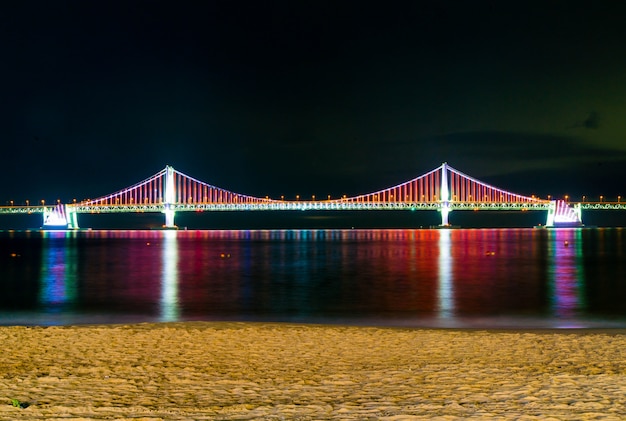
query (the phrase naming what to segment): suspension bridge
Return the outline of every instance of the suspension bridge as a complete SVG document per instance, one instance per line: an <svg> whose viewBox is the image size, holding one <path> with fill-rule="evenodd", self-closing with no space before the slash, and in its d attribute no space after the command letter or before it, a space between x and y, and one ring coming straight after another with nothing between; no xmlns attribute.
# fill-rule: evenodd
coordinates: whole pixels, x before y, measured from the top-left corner
<svg viewBox="0 0 626 421"><path fill-rule="evenodd" d="M444 163L438 167L424 174L405 182L382 190L356 196L324 200L288 200L257 197L233 192L196 179L168 166L150 177L131 186L101 197L72 203L36 204L0 206L0 214L26 214L41 213L43 218L42 229L79 229L78 214L152 212L164 213L165 221L162 228L175 229L175 216L177 212L196 211L349 211L376 210L427 210L438 211L441 216L441 227L450 227L449 212L469 210L542 211L547 211L546 227L572 226L582 226L582 211L586 209L626 209L619 197L617 202L571 202L563 200L549 200L513 193L480 181Z"/></svg>

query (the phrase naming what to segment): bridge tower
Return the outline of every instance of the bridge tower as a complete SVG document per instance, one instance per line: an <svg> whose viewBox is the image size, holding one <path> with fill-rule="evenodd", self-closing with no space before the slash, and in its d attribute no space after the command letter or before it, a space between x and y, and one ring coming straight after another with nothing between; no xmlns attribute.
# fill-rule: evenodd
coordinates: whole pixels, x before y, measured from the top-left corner
<svg viewBox="0 0 626 421"><path fill-rule="evenodd" d="M450 225L449 223L448 216L451 211L450 202L450 198L448 182L447 175L448 171L448 167L447 162L443 162L440 168L442 172L441 177L440 200L441 204L439 210L441 214L442 224L441 222L441 227L446 227Z"/></svg>
<svg viewBox="0 0 626 421"><path fill-rule="evenodd" d="M178 227L174 224L175 212L173 206L176 200L176 193L175 188L174 171L173 167L167 165L165 175L164 207L163 213L165 214L165 221L164 228L174 229Z"/></svg>

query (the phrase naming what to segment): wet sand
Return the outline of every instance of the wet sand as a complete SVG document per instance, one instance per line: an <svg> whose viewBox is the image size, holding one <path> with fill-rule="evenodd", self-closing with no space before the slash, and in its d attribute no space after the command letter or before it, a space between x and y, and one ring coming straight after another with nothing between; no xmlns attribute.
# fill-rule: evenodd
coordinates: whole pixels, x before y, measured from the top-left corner
<svg viewBox="0 0 626 421"><path fill-rule="evenodd" d="M317 420L524 419L626 419L626 330L501 331L435 330L249 323L176 323L98 326L46 327L0 327L1 358L0 369L0 420L288 420Z"/></svg>

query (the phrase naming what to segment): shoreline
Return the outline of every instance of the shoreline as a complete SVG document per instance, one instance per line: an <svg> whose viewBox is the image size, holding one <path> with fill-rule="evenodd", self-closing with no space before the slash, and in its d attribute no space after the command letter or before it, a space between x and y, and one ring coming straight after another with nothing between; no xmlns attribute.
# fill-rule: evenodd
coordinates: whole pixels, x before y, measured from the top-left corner
<svg viewBox="0 0 626 421"><path fill-rule="evenodd" d="M445 419L519 419L571 418L623 419L626 415L626 362L622 355L626 345L626 329L611 328L555 329L471 329L380 327L243 322L166 322L110 325L34 326L0 326L0 338L5 362L0 367L1 420L79 419L156 420L211 419L225 420L332 419L352 420L373 419L393 420ZM24 409L11 405L11 398L29 406Z"/></svg>

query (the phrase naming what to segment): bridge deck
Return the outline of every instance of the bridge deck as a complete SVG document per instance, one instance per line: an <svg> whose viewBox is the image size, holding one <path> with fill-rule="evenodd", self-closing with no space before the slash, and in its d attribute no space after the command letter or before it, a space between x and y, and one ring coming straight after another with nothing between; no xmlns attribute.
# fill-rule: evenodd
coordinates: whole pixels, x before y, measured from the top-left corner
<svg viewBox="0 0 626 421"><path fill-rule="evenodd" d="M190 203L185 204L179 203L170 205L170 209L177 211L305 211L309 210L344 211L383 210L439 210L442 206L442 202L374 202L366 203L335 201L270 201L260 204ZM486 210L523 211L546 210L550 208L550 202L528 203L469 202L449 202L450 210ZM166 208L164 203L156 204L112 205L68 204L67 208L78 213L113 213L136 212L163 212ZM53 210L54 206L45 205L27 206L14 205L12 206L0 206L0 214L25 214L42 213ZM569 202L569 206L579 206L584 210L626 210L626 202Z"/></svg>

